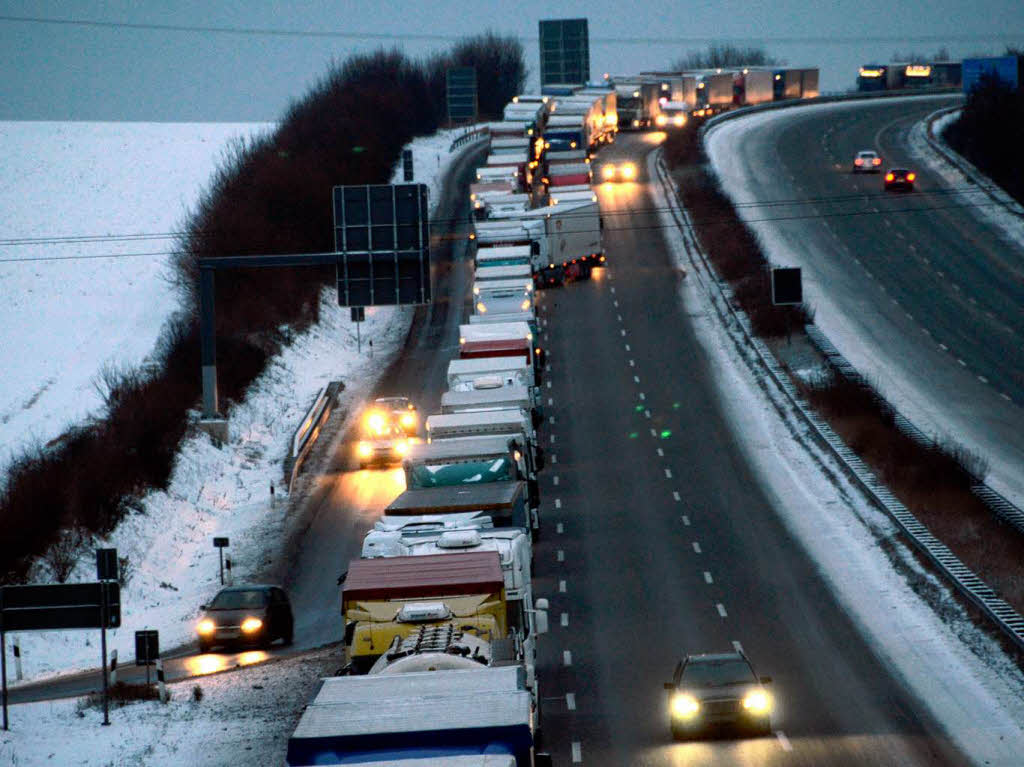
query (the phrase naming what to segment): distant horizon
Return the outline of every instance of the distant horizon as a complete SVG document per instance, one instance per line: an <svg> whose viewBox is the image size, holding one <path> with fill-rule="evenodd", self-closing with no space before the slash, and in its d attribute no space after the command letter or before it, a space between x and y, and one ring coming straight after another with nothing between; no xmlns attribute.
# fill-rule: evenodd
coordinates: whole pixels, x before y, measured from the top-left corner
<svg viewBox="0 0 1024 767"><path fill-rule="evenodd" d="M1024 3L1007 0L981 0L968 6L960 0L936 0L925 14L877 0L821 7L806 0L777 0L770 6L723 0L713 8L682 8L667 0L653 0L624 24L619 5L603 0L561 3L555 15L545 2L521 0L514 15L502 2L480 0L469 17L460 3L438 0L426 6L391 0L347 0L344 14L326 0L310 0L299 13L286 13L269 0L210 7L199 0L171 0L158 6L137 7L127 0L86 0L73 10L55 0L38 0L28 12L22 4L0 0L0 120L135 122L275 122L337 61L381 48L398 47L414 61L451 46L452 40L492 31L521 39L529 72L527 90L538 89L538 21L543 18L589 18L592 77L668 68L677 58L717 42L756 47L791 66L820 68L822 93L853 89L859 65L892 61L895 54L920 54L928 58L944 48L955 61L971 55L1001 55L1007 46L1024 46ZM80 20L81 24L14 21L14 17ZM693 31L714 28L716 37L704 41ZM366 35L369 39L349 40L348 35ZM460 20L454 34L450 20Z"/></svg>

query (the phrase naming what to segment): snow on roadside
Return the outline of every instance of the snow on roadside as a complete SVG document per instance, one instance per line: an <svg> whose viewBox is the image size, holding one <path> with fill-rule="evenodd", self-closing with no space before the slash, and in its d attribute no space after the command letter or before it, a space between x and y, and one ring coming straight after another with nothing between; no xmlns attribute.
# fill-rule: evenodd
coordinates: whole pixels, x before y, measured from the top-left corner
<svg viewBox="0 0 1024 767"><path fill-rule="evenodd" d="M0 278L4 293L0 314L0 469L36 439L44 444L102 407L94 382L104 363L136 365L151 351L165 321L178 305L175 291L167 280L167 254L188 210L194 205L229 140L269 130L268 124L41 122L0 122L0 211Z"/></svg>
<svg viewBox="0 0 1024 767"><path fill-rule="evenodd" d="M209 600L219 587L217 551L211 546L211 536L229 536L236 582L264 569L266 553L273 550L283 530L286 503L270 504L270 483L281 486L282 462L296 426L322 386L333 379L345 382L339 400L341 408L353 407L366 397L405 339L413 310L408 307L368 307L361 329L362 351L357 352L356 331L348 310L337 305L336 291L329 287L321 293L320 320L282 351L251 387L246 399L229 411L230 441L220 450L199 433L182 443L168 491L151 492L143 499L143 511L127 517L102 545L117 547L120 556L128 556L133 577L122 592L122 628L108 633L108 644L123 658L134 657L134 630L158 628L163 649L194 640L193 629L199 605ZM20 636L26 681L99 666L95 632L26 633ZM418 180L431 186L433 210L442 177L457 154L447 155L453 131L412 141L413 156L424 160ZM69 582L94 580L95 562L90 550L80 561ZM33 580L49 581L40 565ZM372 351L365 343L373 338Z"/></svg>
<svg viewBox="0 0 1024 767"><path fill-rule="evenodd" d="M170 700L166 705L155 701L137 702L110 710L108 727L102 726L102 708L83 706L83 698L15 705L10 708L10 732L0 732L0 764L21 767L37 765L144 765L158 767L284 764L288 739L319 678L337 666L336 647L310 654L169 685ZM193 688L201 688L201 701L193 699Z"/></svg>
<svg viewBox="0 0 1024 767"><path fill-rule="evenodd" d="M901 547L902 566L944 595L947 618L940 617L895 569L878 542L896 536L895 525L880 511L874 508L838 469L826 475L821 466L835 467L834 461L815 444L795 438L805 430L791 415L783 419L749 368L696 279L689 279L680 287L681 301L691 309L698 335L711 361L724 411L735 425L735 433L747 435L740 443L765 486L781 519L814 561L840 603L890 667L902 679L965 753L979 764L1017 766L1024 747L1024 675L989 636L974 626L943 584L918 566L913 557ZM668 246L681 267L691 270L683 242L660 184L650 184ZM649 178L656 178L653 152L648 160Z"/></svg>
<svg viewBox="0 0 1024 767"><path fill-rule="evenodd" d="M945 181L951 189L956 190L955 198L960 205L969 206L1006 237L1024 249L1024 220L1019 213L1012 212L994 201L960 170L954 166L930 145L927 138L927 120L921 120L912 127L909 133L908 147L911 153ZM986 186L1016 211L1021 211L1021 207L994 182L963 157L959 158L976 179L983 179ZM933 126L936 139L943 143L947 151L956 154L955 150L947 144L942 137L946 128L960 116L960 109L937 118Z"/></svg>

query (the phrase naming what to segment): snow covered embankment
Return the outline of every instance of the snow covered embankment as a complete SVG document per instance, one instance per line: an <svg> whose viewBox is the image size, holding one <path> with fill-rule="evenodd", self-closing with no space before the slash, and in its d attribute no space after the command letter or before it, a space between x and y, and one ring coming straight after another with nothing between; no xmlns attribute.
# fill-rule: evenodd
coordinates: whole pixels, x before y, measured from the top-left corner
<svg viewBox="0 0 1024 767"><path fill-rule="evenodd" d="M331 380L342 380L346 386L339 398L343 409L367 396L404 340L413 311L406 307L369 307L361 329L362 353L356 351L356 330L347 310L338 306L336 291L332 287L321 292L320 322L301 335L273 361L251 387L247 399L229 412L230 440L219 450L204 435L195 435L183 442L167 492L151 492L143 500L143 511L126 518L102 545L116 547L121 556L128 556L132 575L122 594L122 628L108 633L108 644L123 658L134 657L134 630L153 627L160 631L161 648L169 649L192 640L199 605L207 601L219 587L217 552L211 545L211 536L229 536L236 583L261 570L282 532L286 502L270 505L270 484L280 484L281 464L297 424L321 387ZM32 681L55 674L98 667L99 655L94 632L27 633L20 636L26 680ZM412 142L417 179L429 186L434 206L443 176L456 153L449 156L448 148L456 132L444 132ZM92 551L83 556L68 581L86 581L95 578ZM51 580L41 565L32 580L43 582ZM401 181L401 167L396 168L393 181ZM373 338L372 351L365 343Z"/></svg>

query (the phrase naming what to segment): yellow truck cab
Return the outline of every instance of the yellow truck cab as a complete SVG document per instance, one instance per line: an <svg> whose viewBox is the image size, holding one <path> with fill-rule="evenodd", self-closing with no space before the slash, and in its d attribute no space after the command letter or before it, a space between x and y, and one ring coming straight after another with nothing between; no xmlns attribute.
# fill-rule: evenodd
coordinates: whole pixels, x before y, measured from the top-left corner
<svg viewBox="0 0 1024 767"><path fill-rule="evenodd" d="M454 625L489 642L508 637L506 592L499 554L495 551L421 556L406 556L383 559L353 560L344 581L341 610L345 626L346 660L351 673L365 673L390 646L396 637L407 637L426 626Z"/></svg>

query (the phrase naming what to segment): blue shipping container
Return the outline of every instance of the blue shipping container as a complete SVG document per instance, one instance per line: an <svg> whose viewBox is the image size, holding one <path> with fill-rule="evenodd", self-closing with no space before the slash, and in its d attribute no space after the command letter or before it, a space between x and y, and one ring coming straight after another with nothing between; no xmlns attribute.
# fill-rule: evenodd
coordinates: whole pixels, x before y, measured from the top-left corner
<svg viewBox="0 0 1024 767"><path fill-rule="evenodd" d="M986 73L993 73L1001 80L1015 89L1019 87L1018 76L1018 61L1016 56L1005 56L1003 57L969 58L963 60L962 71L962 81L964 93L969 93L979 82L982 75Z"/></svg>

